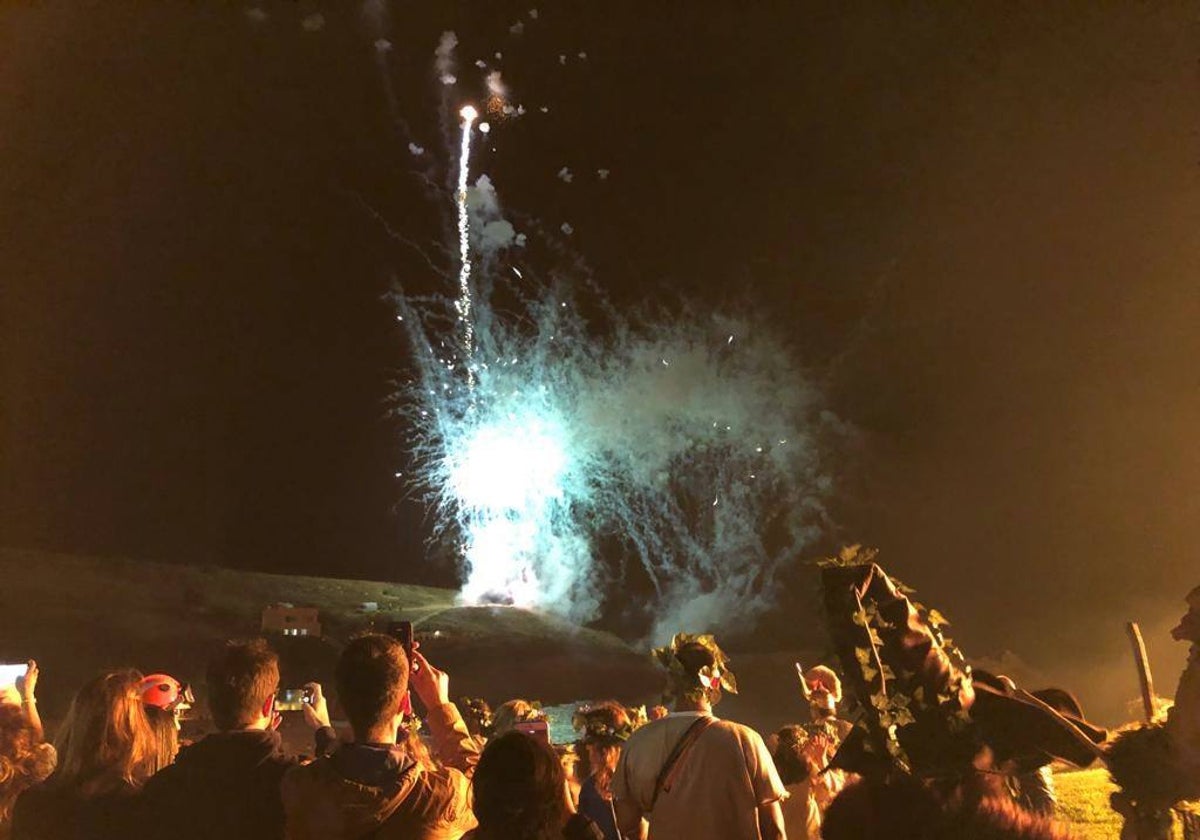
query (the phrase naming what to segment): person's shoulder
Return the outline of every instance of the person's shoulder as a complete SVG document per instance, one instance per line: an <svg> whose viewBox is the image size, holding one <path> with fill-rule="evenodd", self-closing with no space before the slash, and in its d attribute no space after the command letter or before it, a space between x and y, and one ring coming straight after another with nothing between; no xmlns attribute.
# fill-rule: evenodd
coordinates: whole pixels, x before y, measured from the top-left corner
<svg viewBox="0 0 1200 840"><path fill-rule="evenodd" d="M668 716L644 724L633 732L626 742L626 746L637 741L644 741L663 736L675 726L674 722L679 718Z"/></svg>
<svg viewBox="0 0 1200 840"><path fill-rule="evenodd" d="M331 757L320 757L304 763L296 761L291 762L282 768L281 785L284 790L293 789L302 789L312 784L316 784L326 778L340 778L340 774L335 767Z"/></svg>
<svg viewBox="0 0 1200 840"><path fill-rule="evenodd" d="M766 752L767 748L763 737L752 727L732 721L716 719L710 728L722 733L731 742L735 742L741 746L743 750L749 750L757 752Z"/></svg>
<svg viewBox="0 0 1200 840"><path fill-rule="evenodd" d="M754 729L747 725L733 721L721 719L714 719L713 726L743 740L762 741L762 736Z"/></svg>

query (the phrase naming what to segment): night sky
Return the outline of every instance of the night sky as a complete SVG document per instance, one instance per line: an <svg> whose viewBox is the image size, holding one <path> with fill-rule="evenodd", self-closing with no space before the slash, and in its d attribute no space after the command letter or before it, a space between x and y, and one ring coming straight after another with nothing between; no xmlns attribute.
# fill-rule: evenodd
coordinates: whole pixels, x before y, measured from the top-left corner
<svg viewBox="0 0 1200 840"><path fill-rule="evenodd" d="M432 55L442 30L456 30L464 98L482 88L476 57L498 66L529 114L498 129L474 165L492 176L508 208L575 231L572 241L618 306L696 298L712 305L755 303L792 336L798 354L827 384L831 408L860 432L843 462L829 543L863 542L953 620L967 653L997 657L1035 677L1069 684L1110 718L1136 693L1121 622L1140 618L1167 692L1184 653L1166 637L1186 590L1200 582L1200 332L1200 202L1196 25L1191 4L766 4L548 4L531 20L527 3L389 4L387 74L403 126L392 116L369 25L355 4L263 3L264 20L239 3L4 3L0 18L0 545L282 571L452 584L452 571L423 562L424 510L402 499L400 430L385 412L392 379L404 373L405 345L383 296L394 277L411 290L433 291L439 281L363 207L420 243L436 236L436 213L421 199L406 143L440 149ZM563 165L581 175L569 185L555 177ZM323 27L301 25L320 11Z"/></svg>

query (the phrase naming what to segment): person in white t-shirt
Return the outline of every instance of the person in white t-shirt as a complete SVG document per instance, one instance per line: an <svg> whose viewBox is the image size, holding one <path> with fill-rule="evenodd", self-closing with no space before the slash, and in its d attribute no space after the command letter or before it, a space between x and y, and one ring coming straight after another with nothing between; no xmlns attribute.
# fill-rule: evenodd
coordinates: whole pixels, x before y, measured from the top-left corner
<svg viewBox="0 0 1200 840"><path fill-rule="evenodd" d="M788 796L761 735L748 727L716 718L711 711L725 690L737 692L726 658L712 637L678 634L669 646L655 651L656 658L669 670L669 692L675 699L673 714L642 726L627 740L611 784L619 824L623 837L670 840L786 840L781 803Z"/></svg>

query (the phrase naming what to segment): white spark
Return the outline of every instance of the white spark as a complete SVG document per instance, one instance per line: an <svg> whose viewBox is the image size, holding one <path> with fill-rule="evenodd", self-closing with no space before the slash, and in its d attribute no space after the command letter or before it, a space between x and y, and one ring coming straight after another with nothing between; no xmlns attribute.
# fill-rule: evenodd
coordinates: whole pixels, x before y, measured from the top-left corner
<svg viewBox="0 0 1200 840"><path fill-rule="evenodd" d="M537 19L539 15L538 8L531 8L528 13L531 19Z"/></svg>
<svg viewBox="0 0 1200 840"><path fill-rule="evenodd" d="M491 129L490 123L486 122L481 122L479 125L479 129L482 134L488 134Z"/></svg>
<svg viewBox="0 0 1200 840"><path fill-rule="evenodd" d="M600 180L607 180L610 173L610 169L602 168L597 170L597 174Z"/></svg>
<svg viewBox="0 0 1200 840"><path fill-rule="evenodd" d="M411 154L415 156L419 156L424 154L425 149L419 145L411 141L408 145L408 149Z"/></svg>
<svg viewBox="0 0 1200 840"><path fill-rule="evenodd" d="M374 46L377 52L382 53L389 52L393 47L392 43L385 38L379 38L374 42Z"/></svg>
<svg viewBox="0 0 1200 840"><path fill-rule="evenodd" d="M571 183L574 177L568 167L564 166L558 171L556 178L557 177L565 183Z"/></svg>
<svg viewBox="0 0 1200 840"><path fill-rule="evenodd" d="M563 233L567 235L573 234L574 230L573 226L567 222L563 222L560 228Z"/></svg>
<svg viewBox="0 0 1200 840"><path fill-rule="evenodd" d="M509 32L514 35L521 35L524 31L524 22L518 21L509 27Z"/></svg>

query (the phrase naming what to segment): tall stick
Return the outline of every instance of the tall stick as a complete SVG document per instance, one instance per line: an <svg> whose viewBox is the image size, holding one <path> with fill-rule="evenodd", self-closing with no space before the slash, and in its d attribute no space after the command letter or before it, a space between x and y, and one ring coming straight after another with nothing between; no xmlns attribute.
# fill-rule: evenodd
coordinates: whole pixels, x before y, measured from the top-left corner
<svg viewBox="0 0 1200 840"><path fill-rule="evenodd" d="M1155 697L1151 672L1143 638L1137 622L1127 622L1126 628L1132 647L1138 675L1145 718L1148 723L1153 721L1155 714Z"/></svg>

